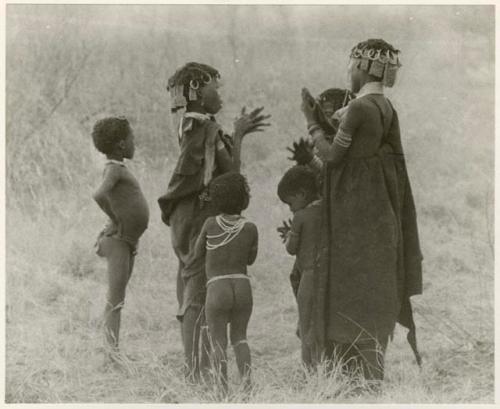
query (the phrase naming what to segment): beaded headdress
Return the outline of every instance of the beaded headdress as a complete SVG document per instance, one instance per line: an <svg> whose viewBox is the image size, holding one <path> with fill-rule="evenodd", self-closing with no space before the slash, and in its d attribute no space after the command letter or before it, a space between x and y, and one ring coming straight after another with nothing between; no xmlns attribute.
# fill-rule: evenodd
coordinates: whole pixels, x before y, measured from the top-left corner
<svg viewBox="0 0 500 409"><path fill-rule="evenodd" d="M169 78L167 88L170 93L171 99L171 111L175 112L180 109L185 109L188 102L197 100L197 90L215 80L219 80L220 76L219 72L214 68L205 64L191 62L186 64L175 72L173 76Z"/></svg>
<svg viewBox="0 0 500 409"><path fill-rule="evenodd" d="M357 60L359 60L359 68L376 78L381 80L384 86L391 87L394 85L397 71L401 65L399 58L399 51L383 40L367 40L367 41L360 43L351 50L350 58Z"/></svg>
<svg viewBox="0 0 500 409"><path fill-rule="evenodd" d="M182 133L181 129L188 102L195 101L198 99L198 90L213 81L217 81L220 77L219 72L214 68L205 64L193 62L189 62L175 72L168 80L167 89L170 93L171 101L172 125L180 139Z"/></svg>

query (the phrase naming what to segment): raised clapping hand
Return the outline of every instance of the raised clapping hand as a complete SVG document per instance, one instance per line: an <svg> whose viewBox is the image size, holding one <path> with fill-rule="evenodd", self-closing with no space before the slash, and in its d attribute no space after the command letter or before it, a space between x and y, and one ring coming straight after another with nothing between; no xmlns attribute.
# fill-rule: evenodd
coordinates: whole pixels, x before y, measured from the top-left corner
<svg viewBox="0 0 500 409"><path fill-rule="evenodd" d="M243 107L241 113L240 117L237 118L234 123L235 135L242 137L247 134L255 132L262 132L264 127L270 126L270 123L263 122L268 119L272 116L270 115L261 115L262 110L263 112L264 107L256 108L251 112L247 114L246 111L246 107Z"/></svg>
<svg viewBox="0 0 500 409"><path fill-rule="evenodd" d="M285 242L287 238L288 232L291 231L291 226L292 222L290 218L287 223L287 221L283 221L283 226L278 227L277 230L283 243L284 242Z"/></svg>
<svg viewBox="0 0 500 409"><path fill-rule="evenodd" d="M287 147L287 150L292 153L292 157L287 158L290 160L296 161L298 165L306 165L310 163L313 158L313 143L303 138L300 138L298 142L293 142L292 147Z"/></svg>
<svg viewBox="0 0 500 409"><path fill-rule="evenodd" d="M302 97L301 109L305 117L308 124L316 121L316 107L317 105L315 100L312 96L307 88L303 88L301 93Z"/></svg>

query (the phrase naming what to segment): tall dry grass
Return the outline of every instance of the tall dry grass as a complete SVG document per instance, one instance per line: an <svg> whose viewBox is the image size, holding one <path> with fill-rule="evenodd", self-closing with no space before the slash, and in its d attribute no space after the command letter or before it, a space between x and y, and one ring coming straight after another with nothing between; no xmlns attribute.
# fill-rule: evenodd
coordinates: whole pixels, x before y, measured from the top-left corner
<svg viewBox="0 0 500 409"><path fill-rule="evenodd" d="M256 7L199 6L188 9L180 6L7 6L7 153L6 400L12 402L217 402L215 391L185 386L181 373L182 352L176 314L175 280L176 262L170 247L168 229L161 224L156 200L164 191L178 152L170 127L165 81L176 67L189 60L206 61L222 70L224 107L218 119L227 129L242 106L264 106L273 116L273 127L264 134L249 136L244 145L244 168L253 193L246 216L258 224L261 240L260 254L252 270L255 305L248 336L253 353L255 388L249 402L371 402L438 403L492 402L493 396L493 210L494 60L492 7ZM308 375L300 368L299 343L294 334L297 314L287 277L293 260L285 254L274 227L289 215L274 193L280 176L289 165L284 147L306 131L299 109L299 91L306 84L315 94L327 87L345 85L346 55L354 43L370 36L384 37L403 50L403 66L397 87L388 92L400 116L409 170L417 206L422 245L425 258L424 295L414 299L419 341L425 364L420 372L399 328L387 355L387 377L382 395L349 396L349 387L341 376ZM105 219L90 197L99 182L104 161L93 149L89 135L93 122L106 115L123 114L130 118L137 136L136 159L129 165L140 181L152 211L151 226L144 235L124 308L121 343L130 358L120 370L105 365L100 325L106 286L105 267L91 247ZM230 402L244 399L235 383ZM237 379L233 363L231 378Z"/></svg>

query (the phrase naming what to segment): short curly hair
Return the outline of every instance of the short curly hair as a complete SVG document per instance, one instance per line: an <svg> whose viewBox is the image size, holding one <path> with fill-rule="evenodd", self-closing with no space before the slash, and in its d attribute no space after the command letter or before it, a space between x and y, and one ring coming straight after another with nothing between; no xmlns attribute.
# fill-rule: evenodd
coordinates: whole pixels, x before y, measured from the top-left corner
<svg viewBox="0 0 500 409"><path fill-rule="evenodd" d="M220 79L220 74L217 69L206 64L194 62L189 62L180 68L169 78L167 88L169 89L175 86L182 85L187 86L193 80L197 81L202 84L210 78Z"/></svg>
<svg viewBox="0 0 500 409"><path fill-rule="evenodd" d="M316 197L318 194L318 188L317 179L315 173L304 165L297 165L287 170L278 184L277 193L281 201L285 202L286 198L303 191L311 197Z"/></svg>
<svg viewBox="0 0 500 409"><path fill-rule="evenodd" d="M249 192L249 187L245 177L237 172L228 172L213 179L209 185L209 197L212 205L217 213L232 214L239 214L248 207L250 195Z"/></svg>
<svg viewBox="0 0 500 409"><path fill-rule="evenodd" d="M95 146L98 151L104 154L110 154L116 146L116 144L125 139L131 130L128 120L124 117L107 117L96 122L93 128L92 135L93 141Z"/></svg>

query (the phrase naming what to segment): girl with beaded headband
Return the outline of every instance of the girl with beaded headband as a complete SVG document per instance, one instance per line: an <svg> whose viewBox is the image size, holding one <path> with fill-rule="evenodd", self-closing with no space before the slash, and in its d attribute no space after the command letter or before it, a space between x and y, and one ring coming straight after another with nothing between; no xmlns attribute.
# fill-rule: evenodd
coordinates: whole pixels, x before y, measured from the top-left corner
<svg viewBox="0 0 500 409"><path fill-rule="evenodd" d="M177 276L177 295L179 306L177 317L180 322L186 362L187 375L190 380L197 381L200 376L200 370L208 369L208 339L203 329L204 316L203 309L205 298L205 263L204 256L196 257L194 251L194 245L204 222L214 211L207 199L207 187L213 178L230 171L240 172L240 151L243 138L249 133L262 131L269 124L264 121L271 116L262 114L263 108L258 108L247 114L244 107L240 117L235 120L233 136L226 135L214 118L223 105L218 91L220 74L216 69L205 64L190 62L177 70L167 83L172 98L171 111L177 120L175 130L180 144L180 155L168 185L166 194L159 198L162 219L170 228L172 246L179 261ZM199 346L200 332L202 338L201 359Z"/></svg>
<svg viewBox="0 0 500 409"><path fill-rule="evenodd" d="M358 95L349 104L331 144L314 115L315 105L303 97L302 108L315 146L326 160L323 178L323 218L321 237L315 268L316 281L314 289L312 335L318 347L327 357L340 356L351 365L358 365L366 379L379 386L384 374L383 360L389 336L398 322L409 329L408 338L419 364L421 359L416 347L415 329L409 297L422 292L422 258L419 242L415 208L402 147L397 113L390 102L384 95L384 86L392 86L399 66L399 51L383 40L371 39L360 43L351 50L349 69L351 91Z"/></svg>

